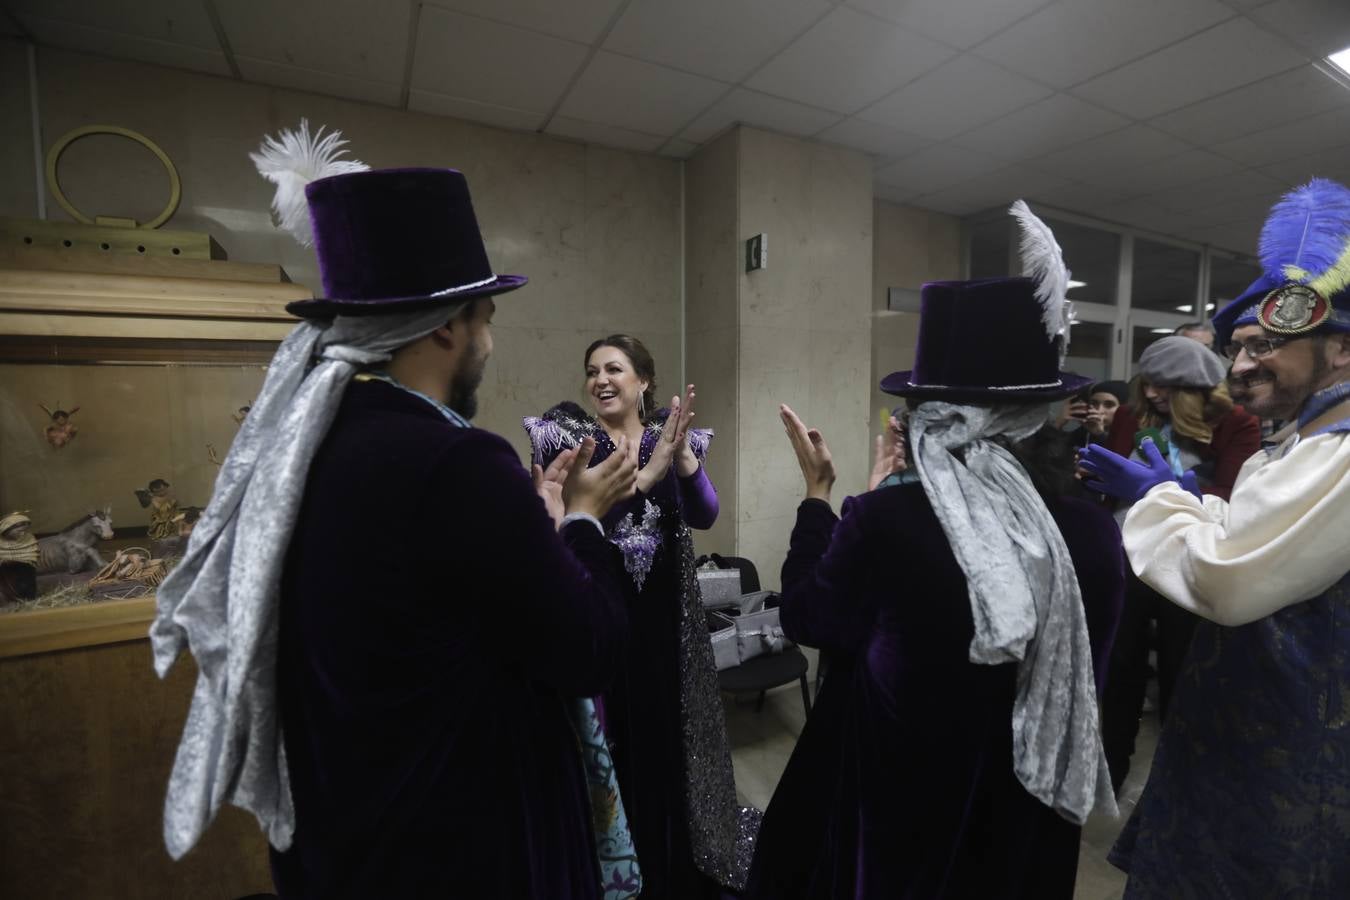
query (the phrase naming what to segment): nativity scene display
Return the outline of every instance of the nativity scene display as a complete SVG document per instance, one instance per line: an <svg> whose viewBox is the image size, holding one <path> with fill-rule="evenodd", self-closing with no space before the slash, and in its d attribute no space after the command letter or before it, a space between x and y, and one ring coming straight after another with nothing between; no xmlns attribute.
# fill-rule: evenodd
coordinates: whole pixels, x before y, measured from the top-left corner
<svg viewBox="0 0 1350 900"><path fill-rule="evenodd" d="M107 362L91 365L0 363L0 628L8 614L151 596L185 553L191 535L212 492L224 458L243 425L265 376L264 359L247 359L246 364L216 365L186 360L152 365Z"/></svg>

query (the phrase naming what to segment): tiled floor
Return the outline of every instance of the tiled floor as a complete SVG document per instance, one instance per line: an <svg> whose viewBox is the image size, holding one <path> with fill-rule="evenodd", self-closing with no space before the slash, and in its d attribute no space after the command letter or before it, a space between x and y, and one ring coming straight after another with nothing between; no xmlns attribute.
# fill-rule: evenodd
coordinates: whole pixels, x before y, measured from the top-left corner
<svg viewBox="0 0 1350 900"><path fill-rule="evenodd" d="M795 684L769 692L762 712L755 713L754 697L724 698L738 793L741 801L762 808L766 806L785 767L805 719L800 691ZM1097 817L1084 826L1075 900L1114 900L1121 897L1125 882L1125 876L1106 861L1106 855L1118 832L1133 809L1145 782L1158 734L1157 713L1145 713L1139 738L1139 749L1120 799L1121 819L1115 820Z"/></svg>

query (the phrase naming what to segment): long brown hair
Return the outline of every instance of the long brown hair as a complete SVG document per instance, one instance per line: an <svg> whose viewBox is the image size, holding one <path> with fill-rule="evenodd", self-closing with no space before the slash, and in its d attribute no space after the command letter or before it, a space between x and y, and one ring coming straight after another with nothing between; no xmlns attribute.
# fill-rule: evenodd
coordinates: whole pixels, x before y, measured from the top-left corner
<svg viewBox="0 0 1350 900"><path fill-rule="evenodd" d="M654 360L650 352L638 338L624 334L614 334L595 341L586 349L583 359L583 373L590 362L592 354L601 347L612 347L620 350L626 355L633 367L635 373L642 379L648 381L648 387L643 393L642 398L645 414L642 418L650 417L657 408L656 397L657 386Z"/></svg>
<svg viewBox="0 0 1350 900"><path fill-rule="evenodd" d="M1169 393L1170 416L1164 417L1155 410L1142 391L1147 380L1138 376L1131 385L1131 406L1142 428L1159 428L1170 420L1174 434L1208 445L1213 439L1213 426L1233 408L1234 404L1225 382L1221 382L1211 389L1171 387Z"/></svg>

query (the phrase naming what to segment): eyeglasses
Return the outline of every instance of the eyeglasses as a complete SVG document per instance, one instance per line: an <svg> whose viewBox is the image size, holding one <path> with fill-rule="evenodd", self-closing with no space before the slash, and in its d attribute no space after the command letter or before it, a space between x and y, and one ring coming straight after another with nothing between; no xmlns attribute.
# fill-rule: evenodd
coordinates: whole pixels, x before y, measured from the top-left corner
<svg viewBox="0 0 1350 900"><path fill-rule="evenodd" d="M1231 361L1236 361L1240 354L1245 351L1248 357L1255 361L1269 356L1285 344L1299 339L1308 335L1297 335L1288 337L1260 338L1250 338L1242 342L1230 342L1223 350L1223 355Z"/></svg>

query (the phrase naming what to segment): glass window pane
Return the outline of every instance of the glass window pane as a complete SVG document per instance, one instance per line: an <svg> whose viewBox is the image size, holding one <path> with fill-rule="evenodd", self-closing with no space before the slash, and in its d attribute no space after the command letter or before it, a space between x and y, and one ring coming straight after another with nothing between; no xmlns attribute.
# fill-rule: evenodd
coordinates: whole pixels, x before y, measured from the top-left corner
<svg viewBox="0 0 1350 900"><path fill-rule="evenodd" d="M971 246L970 275L971 279L1005 277L1011 274L1010 269L1010 242L1013 224L1007 217L973 225L971 231Z"/></svg>
<svg viewBox="0 0 1350 900"><path fill-rule="evenodd" d="M1255 260L1244 258L1228 258L1214 253L1211 257L1210 280L1210 297L1218 308L1240 295L1260 274L1260 269Z"/></svg>
<svg viewBox="0 0 1350 900"><path fill-rule="evenodd" d="M1173 329L1160 327L1141 326L1135 325L1132 330L1133 339L1132 344L1131 361L1132 365L1131 370L1132 375L1142 353L1148 346L1163 338L1173 334Z"/></svg>
<svg viewBox="0 0 1350 900"><path fill-rule="evenodd" d="M1070 341L1068 353L1064 365L1065 369L1080 375L1088 376L1098 381L1108 380L1110 368L1110 354L1114 329L1111 323L1080 322L1073 325L1070 331Z"/></svg>
<svg viewBox="0 0 1350 900"><path fill-rule="evenodd" d="M1060 245L1065 262L1072 274L1072 281L1080 284L1070 290L1068 297L1074 301L1113 305L1117 302L1117 279L1120 251L1120 238L1118 234L1085 226L1047 219L1048 224Z"/></svg>
<svg viewBox="0 0 1350 900"><path fill-rule="evenodd" d="M1194 307L1198 291L1199 253L1195 250L1158 243L1140 238L1135 241L1132 285L1131 308L1161 311L1176 314L1190 315L1200 318Z"/></svg>

